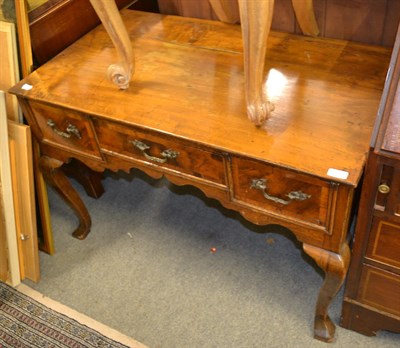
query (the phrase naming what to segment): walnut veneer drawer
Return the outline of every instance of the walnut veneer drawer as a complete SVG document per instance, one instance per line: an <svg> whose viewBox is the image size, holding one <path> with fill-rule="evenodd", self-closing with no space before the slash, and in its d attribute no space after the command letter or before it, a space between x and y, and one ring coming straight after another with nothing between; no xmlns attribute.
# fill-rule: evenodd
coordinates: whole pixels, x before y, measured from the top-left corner
<svg viewBox="0 0 400 348"><path fill-rule="evenodd" d="M400 275L400 224L390 220L374 217L371 232L369 238L366 256L371 259L397 268Z"/></svg>
<svg viewBox="0 0 400 348"><path fill-rule="evenodd" d="M206 180L217 184L226 185L224 157L220 154L203 148L197 147L193 144L171 136L153 132L147 131L100 119L95 119L94 123L100 146L102 150L115 156L124 156L124 158L166 168L181 173Z"/></svg>
<svg viewBox="0 0 400 348"><path fill-rule="evenodd" d="M233 195L235 200L247 205L261 209L267 212L280 215L284 218L293 218L322 227L329 233L330 229L331 208L335 205L337 186L331 184L320 179L265 163L237 157L232 157L232 163L233 185Z"/></svg>
<svg viewBox="0 0 400 348"><path fill-rule="evenodd" d="M358 296L360 302L400 317L400 276L365 264L362 269L362 273Z"/></svg>
<svg viewBox="0 0 400 348"><path fill-rule="evenodd" d="M42 137L41 141L66 150L72 152L91 157L95 157L101 159L101 155L100 150L97 144L95 133L90 118L84 114L74 111L38 102L31 101L29 104L35 120L41 132Z"/></svg>

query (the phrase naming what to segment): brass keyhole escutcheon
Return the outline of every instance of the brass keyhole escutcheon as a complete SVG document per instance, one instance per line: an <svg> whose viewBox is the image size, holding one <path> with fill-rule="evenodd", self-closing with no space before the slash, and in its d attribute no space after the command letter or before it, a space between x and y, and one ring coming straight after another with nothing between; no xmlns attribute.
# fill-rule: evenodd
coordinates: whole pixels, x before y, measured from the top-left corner
<svg viewBox="0 0 400 348"><path fill-rule="evenodd" d="M388 194L390 192L390 188L389 186L385 184L382 184L378 186L378 191L383 194Z"/></svg>

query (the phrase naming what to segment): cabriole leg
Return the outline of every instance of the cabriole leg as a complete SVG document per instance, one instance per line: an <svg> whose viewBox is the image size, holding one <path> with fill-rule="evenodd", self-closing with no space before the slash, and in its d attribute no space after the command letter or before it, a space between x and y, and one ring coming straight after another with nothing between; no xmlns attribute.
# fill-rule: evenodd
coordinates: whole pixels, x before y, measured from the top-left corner
<svg viewBox="0 0 400 348"><path fill-rule="evenodd" d="M129 35L120 15L118 8L114 0L89 0L92 6L100 19L111 39L116 49L119 58L119 62L109 66L108 71L108 78L121 89L127 89L132 75L134 71L134 61L131 41Z"/></svg>
<svg viewBox="0 0 400 348"><path fill-rule="evenodd" d="M268 97L263 86L264 76L264 66L267 46L267 42L271 25L274 6L274 0L264 1L259 1L239 0L239 5L244 51L245 95L246 93L247 113L249 118L254 124L258 126L262 125L269 116L274 106L268 101Z"/></svg>
<svg viewBox="0 0 400 348"><path fill-rule="evenodd" d="M91 225L91 218L84 204L79 195L73 187L70 182L61 169L63 162L43 155L39 160L39 166L47 183L51 185L74 211L79 219L79 227L71 234L78 239L85 239L90 231Z"/></svg>
<svg viewBox="0 0 400 348"><path fill-rule="evenodd" d="M330 318L328 314L328 309L333 299L343 284L348 269L350 258L350 252L348 244L343 245L339 254L306 244L303 244L303 248L306 253L315 260L317 264L325 273L325 279L320 290L316 306L314 329L314 336L315 338L325 342L333 342L335 330L335 325Z"/></svg>

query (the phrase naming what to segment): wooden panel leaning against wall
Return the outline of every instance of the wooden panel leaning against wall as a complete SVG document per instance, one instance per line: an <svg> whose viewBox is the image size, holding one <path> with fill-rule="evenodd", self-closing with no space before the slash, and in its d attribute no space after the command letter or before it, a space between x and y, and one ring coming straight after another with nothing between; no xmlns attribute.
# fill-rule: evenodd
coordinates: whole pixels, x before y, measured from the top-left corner
<svg viewBox="0 0 400 348"><path fill-rule="evenodd" d="M36 218L35 214L32 160L32 146L30 132L30 127L22 124L22 117L17 103L13 103L12 97L0 90L0 103L1 139L0 143L1 155L0 168L1 182L0 201L3 209L0 213L1 218L0 249L0 279L16 286L22 279L27 278L36 281L40 278L38 251ZM0 89L6 91L18 82L20 75L19 70L24 64L21 53L21 37L19 37L19 51L17 46L15 24L19 19L14 2L10 1L0 1L1 6L0 11L0 57L1 61L0 70ZM19 35L24 30L18 30ZM17 1L17 5L22 3Z"/></svg>
<svg viewBox="0 0 400 348"><path fill-rule="evenodd" d="M400 1L396 0L313 0L316 17L320 30L320 36L325 37L342 39L366 43L387 46L393 46L400 17ZM160 13L170 14L208 19L217 19L217 18L210 5L208 0L158 0ZM291 0L275 0L274 15L272 25L273 30L302 34L296 22Z"/></svg>
<svg viewBox="0 0 400 348"><path fill-rule="evenodd" d="M9 152L7 120L6 111L5 93L0 90L0 229L0 280L16 286L20 281L20 273L18 256L17 235L16 231L12 185L11 169Z"/></svg>

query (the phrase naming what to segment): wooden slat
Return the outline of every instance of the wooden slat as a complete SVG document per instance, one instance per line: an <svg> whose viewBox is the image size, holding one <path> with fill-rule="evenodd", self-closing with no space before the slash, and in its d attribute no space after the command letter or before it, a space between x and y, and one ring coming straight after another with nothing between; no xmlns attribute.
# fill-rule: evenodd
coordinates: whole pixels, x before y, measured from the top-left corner
<svg viewBox="0 0 400 348"><path fill-rule="evenodd" d="M181 3L180 0L158 0L158 4L160 12L160 13L164 14L175 15L182 15Z"/></svg>
<svg viewBox="0 0 400 348"><path fill-rule="evenodd" d="M28 10L27 6L26 1L15 1L16 11L16 16L19 47L19 54L21 65L21 71L23 77L27 76L32 71L33 67L33 63L31 45L29 26L28 14Z"/></svg>
<svg viewBox="0 0 400 348"><path fill-rule="evenodd" d="M325 35L329 37L369 43L374 44L379 44L382 37L386 11L386 0L374 1L376 0L355 0L351 1L345 0L331 0L326 2L326 27Z"/></svg>
<svg viewBox="0 0 400 348"><path fill-rule="evenodd" d="M291 0L281 0L279 1L275 1L274 12L272 23L272 29L274 30L286 32L291 32L291 33L295 32L295 17L292 5Z"/></svg>
<svg viewBox="0 0 400 348"><path fill-rule="evenodd" d="M365 43L389 46L393 46L398 24L400 19L400 1L394 0L314 0L314 9L321 37L336 38L361 42ZM217 19L212 10L208 17L207 0L158 0L160 13L212 19ZM272 25L273 30L293 33L301 33L300 29L296 22L292 5L290 0L275 0L275 8Z"/></svg>
<svg viewBox="0 0 400 348"><path fill-rule="evenodd" d="M7 276L4 280L9 282L14 286L20 283L20 273L18 255L18 249L16 237L16 230L14 216L14 209L12 187L8 137L8 132L5 102L5 93L0 90L0 179L2 186L0 198L4 209L5 233L7 242L6 255L8 261L6 266L3 262L2 267L2 276ZM4 274L5 266L7 269L7 275Z"/></svg>
<svg viewBox="0 0 400 348"><path fill-rule="evenodd" d="M211 19L212 17L211 13L212 13L211 5L210 5L209 1L189 0L180 0L181 4L182 14L185 17L193 17L207 19Z"/></svg>
<svg viewBox="0 0 400 348"><path fill-rule="evenodd" d="M383 36L381 42L382 45L387 46L392 46L395 41L397 29L399 25L400 19L400 1L396 0L387 0L387 5L386 16L384 24Z"/></svg>
<svg viewBox="0 0 400 348"><path fill-rule="evenodd" d="M6 230L5 211L2 199L0 199L0 280L4 282L6 282L8 277L8 266L7 247ZM1 181L1 175L0 177L0 198L1 198L3 197ZM1 172L1 167L0 170Z"/></svg>
<svg viewBox="0 0 400 348"><path fill-rule="evenodd" d="M20 252L20 259L21 279L27 278L33 281L38 281L40 277L37 232L33 171L32 154L32 143L30 127L10 121L8 123L9 143L12 180L17 239Z"/></svg>
<svg viewBox="0 0 400 348"><path fill-rule="evenodd" d="M47 188L42 175L38 168L37 161L39 154L39 146L37 142L33 140L33 152L32 150L34 165L34 172L36 188L37 204L39 208L41 221L42 232L43 238L47 247L46 252L53 255L54 249L48 200ZM19 35L19 47L21 58L21 66L22 76L25 77L31 73L33 68L32 46L31 41L31 37L29 29L29 20L25 1L24 1L16 5L17 29L22 32Z"/></svg>
<svg viewBox="0 0 400 348"><path fill-rule="evenodd" d="M8 22L0 22L0 63L0 90L6 91L19 81L18 58L15 27L14 23ZM8 94L6 97L6 112L8 118L16 121L20 121L20 116L17 99L15 97Z"/></svg>

